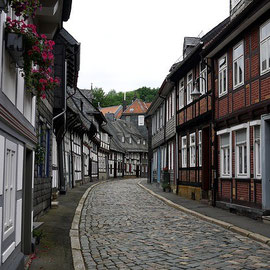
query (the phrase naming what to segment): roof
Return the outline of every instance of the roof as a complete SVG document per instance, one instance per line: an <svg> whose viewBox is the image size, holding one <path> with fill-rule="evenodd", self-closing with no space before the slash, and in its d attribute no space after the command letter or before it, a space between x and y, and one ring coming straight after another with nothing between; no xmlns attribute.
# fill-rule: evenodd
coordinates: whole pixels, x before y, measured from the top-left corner
<svg viewBox="0 0 270 270"><path fill-rule="evenodd" d="M115 116L116 119L120 119L122 115L123 111L123 108L121 108L117 114Z"/></svg>
<svg viewBox="0 0 270 270"><path fill-rule="evenodd" d="M117 114L119 110L120 111L122 107L122 105L116 105L118 106L113 106L102 108L99 110L103 113L104 117L107 113L110 113Z"/></svg>
<svg viewBox="0 0 270 270"><path fill-rule="evenodd" d="M230 16L228 22L208 43L205 43L203 54L208 57L212 57L228 44L232 39L237 37L243 31L270 9L270 4L268 0L262 1L264 0L254 0L249 3L236 17L230 20Z"/></svg>
<svg viewBox="0 0 270 270"><path fill-rule="evenodd" d="M134 123L119 119L118 120L110 122L107 123L108 126L113 137L114 142L122 149L126 152L147 152L148 150L148 146L147 142L143 137L137 127ZM122 142L122 136L126 139ZM139 145L138 142L139 138L141 143ZM145 145L143 144L143 140L145 140ZM129 138L131 138L131 144L129 139Z"/></svg>
<svg viewBox="0 0 270 270"><path fill-rule="evenodd" d="M149 107L149 105L146 105L146 103L140 99L136 99L132 104L128 106L126 110L122 113L125 114L145 114L147 111Z"/></svg>

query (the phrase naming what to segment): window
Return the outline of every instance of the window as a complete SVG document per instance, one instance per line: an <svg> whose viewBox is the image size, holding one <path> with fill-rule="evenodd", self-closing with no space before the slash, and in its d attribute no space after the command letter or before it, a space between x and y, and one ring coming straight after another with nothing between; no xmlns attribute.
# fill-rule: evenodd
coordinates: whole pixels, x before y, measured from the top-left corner
<svg viewBox="0 0 270 270"><path fill-rule="evenodd" d="M139 115L138 118L138 125L140 126L144 126L144 115Z"/></svg>
<svg viewBox="0 0 270 270"><path fill-rule="evenodd" d="M195 167L196 163L196 140L195 133L191 134L190 135L190 167Z"/></svg>
<svg viewBox="0 0 270 270"><path fill-rule="evenodd" d="M220 136L220 164L221 168L220 169L221 173L221 177L230 177L231 173L231 150L230 137L230 133L226 133L226 134Z"/></svg>
<svg viewBox="0 0 270 270"><path fill-rule="evenodd" d="M233 51L233 84L234 88L239 87L237 86L243 85L244 81L244 57L243 42L242 42L236 46Z"/></svg>
<svg viewBox="0 0 270 270"><path fill-rule="evenodd" d="M199 134L199 138L198 142L199 141L198 146L198 150L199 154L198 152L199 156L199 166L202 166L202 132L200 129Z"/></svg>
<svg viewBox="0 0 270 270"><path fill-rule="evenodd" d="M125 141L125 137L123 135L122 137L122 143L126 142Z"/></svg>
<svg viewBox="0 0 270 270"><path fill-rule="evenodd" d="M189 104L193 101L192 100L191 94L193 90L193 77L192 70L187 76L187 104Z"/></svg>
<svg viewBox="0 0 270 270"><path fill-rule="evenodd" d="M175 92L174 90L171 94L172 101L171 116L172 118L175 114Z"/></svg>
<svg viewBox="0 0 270 270"><path fill-rule="evenodd" d="M227 93L227 57L226 55L219 59L219 98Z"/></svg>
<svg viewBox="0 0 270 270"><path fill-rule="evenodd" d="M132 142L132 138L130 136L129 141L130 145Z"/></svg>
<svg viewBox="0 0 270 270"><path fill-rule="evenodd" d="M201 62L200 65L200 77L204 78L205 79L200 79L200 92L202 95L206 93L207 91L207 67L205 62Z"/></svg>
<svg viewBox="0 0 270 270"><path fill-rule="evenodd" d="M182 154L182 168L186 168L187 166L187 137L185 136L183 137L182 138L182 146L181 150Z"/></svg>
<svg viewBox="0 0 270 270"><path fill-rule="evenodd" d="M247 139L247 129L243 129L236 131L236 175L239 177L243 176L247 176L248 172L248 151L247 146L248 148Z"/></svg>
<svg viewBox="0 0 270 270"><path fill-rule="evenodd" d="M158 109L156 113L157 115L157 131L159 131L160 127L160 113Z"/></svg>
<svg viewBox="0 0 270 270"><path fill-rule="evenodd" d="M14 143L7 140L6 139L5 161L4 185L4 217L3 219L4 225L3 229L4 233L4 239L6 239L14 230L15 209L16 193L16 174L17 152L17 145Z"/></svg>
<svg viewBox="0 0 270 270"><path fill-rule="evenodd" d="M184 79L182 79L179 83L179 109L182 109L184 106Z"/></svg>
<svg viewBox="0 0 270 270"><path fill-rule="evenodd" d="M146 143L146 140L143 140L143 145L147 144Z"/></svg>
<svg viewBox="0 0 270 270"><path fill-rule="evenodd" d="M260 64L261 74L263 74L269 71L270 69L270 20L265 23L265 24L261 26L260 31Z"/></svg>
<svg viewBox="0 0 270 270"><path fill-rule="evenodd" d="M139 138L137 141L137 144L141 144L139 143L141 142Z"/></svg>
<svg viewBox="0 0 270 270"><path fill-rule="evenodd" d="M169 170L173 170L174 168L174 144L173 142L169 144L168 147L169 147L168 150L168 155L169 161L168 159L169 163Z"/></svg>
<svg viewBox="0 0 270 270"><path fill-rule="evenodd" d="M260 136L261 131L260 126L254 126L254 173L256 179L262 178L261 177L261 149Z"/></svg>

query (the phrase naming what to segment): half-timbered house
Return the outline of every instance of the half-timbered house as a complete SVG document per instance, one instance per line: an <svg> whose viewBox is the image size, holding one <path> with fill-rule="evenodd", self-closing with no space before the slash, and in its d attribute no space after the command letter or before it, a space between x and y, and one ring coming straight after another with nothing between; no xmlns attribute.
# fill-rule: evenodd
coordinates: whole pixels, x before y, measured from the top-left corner
<svg viewBox="0 0 270 270"><path fill-rule="evenodd" d="M216 168L217 174L215 187L217 204L220 206L259 216L270 209L269 155L270 151L269 147L270 91L269 83L270 79L269 75L270 67L269 61L270 49L269 45L270 39L270 1L240 1L231 1L231 11L229 23L217 36L204 47L204 57L211 58L213 62L214 78L214 98L215 126L217 137L214 154L217 160Z"/></svg>

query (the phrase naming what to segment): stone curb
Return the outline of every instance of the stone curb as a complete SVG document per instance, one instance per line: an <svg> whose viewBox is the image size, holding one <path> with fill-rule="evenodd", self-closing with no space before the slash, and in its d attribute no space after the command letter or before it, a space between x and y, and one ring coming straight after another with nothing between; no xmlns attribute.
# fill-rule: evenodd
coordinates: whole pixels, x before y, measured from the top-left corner
<svg viewBox="0 0 270 270"><path fill-rule="evenodd" d="M89 187L85 192L81 198L75 212L69 235L70 236L71 244L71 248L73 260L74 269L77 270L86 270L83 257L81 250L81 248L79 236L79 225L81 216L81 212L83 208L84 203L90 191L97 186L107 181L103 181L95 184Z"/></svg>
<svg viewBox="0 0 270 270"><path fill-rule="evenodd" d="M270 238L264 236L241 228L229 223L213 218L204 215L197 212L184 207L173 202L157 194L140 183L138 183L139 186L155 197L161 200L167 204L168 205L187 214L189 214L199 218L207 222L209 222L218 225L235 233L245 236L261 243L266 244L270 247Z"/></svg>

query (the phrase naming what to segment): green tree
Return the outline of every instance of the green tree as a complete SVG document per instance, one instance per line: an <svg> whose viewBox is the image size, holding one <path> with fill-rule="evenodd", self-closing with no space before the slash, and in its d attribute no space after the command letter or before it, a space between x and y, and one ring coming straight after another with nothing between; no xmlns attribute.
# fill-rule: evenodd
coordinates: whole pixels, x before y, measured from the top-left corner
<svg viewBox="0 0 270 270"><path fill-rule="evenodd" d="M94 106L98 107L99 103L102 108L105 98L105 93L103 89L101 88L99 88L95 87L92 92L93 96L93 102Z"/></svg>

